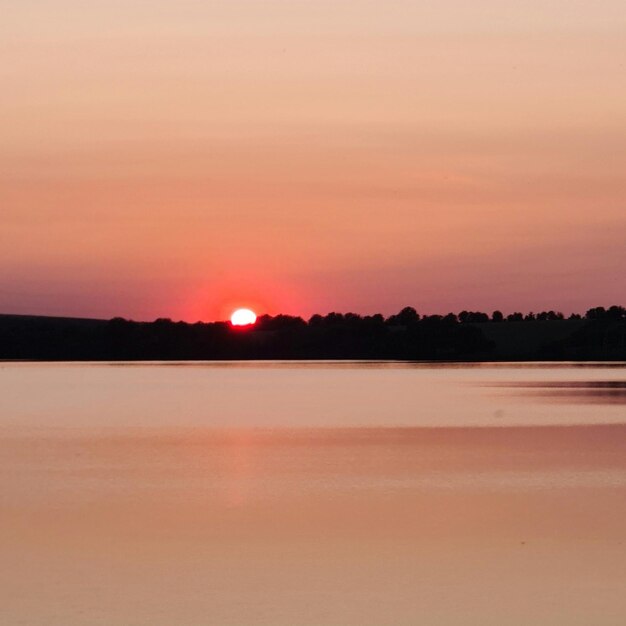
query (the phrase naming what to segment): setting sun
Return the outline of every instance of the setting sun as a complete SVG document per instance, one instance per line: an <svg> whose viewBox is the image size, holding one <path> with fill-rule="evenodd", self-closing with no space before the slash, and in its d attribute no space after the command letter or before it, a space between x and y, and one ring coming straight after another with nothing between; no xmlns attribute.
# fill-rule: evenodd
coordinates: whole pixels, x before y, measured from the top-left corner
<svg viewBox="0 0 626 626"><path fill-rule="evenodd" d="M255 323L257 318L256 314L250 309L242 308L243 309L238 309L232 313L231 318L231 324L234 326L244 326L251 325Z"/></svg>

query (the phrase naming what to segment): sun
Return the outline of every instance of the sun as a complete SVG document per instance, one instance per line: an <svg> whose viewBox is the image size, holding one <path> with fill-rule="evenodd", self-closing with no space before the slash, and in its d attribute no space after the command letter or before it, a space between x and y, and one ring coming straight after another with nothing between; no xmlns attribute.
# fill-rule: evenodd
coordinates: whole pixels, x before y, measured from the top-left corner
<svg viewBox="0 0 626 626"><path fill-rule="evenodd" d="M234 311L231 316L231 324L234 326L246 326L254 324L256 322L257 316L251 309L242 308Z"/></svg>

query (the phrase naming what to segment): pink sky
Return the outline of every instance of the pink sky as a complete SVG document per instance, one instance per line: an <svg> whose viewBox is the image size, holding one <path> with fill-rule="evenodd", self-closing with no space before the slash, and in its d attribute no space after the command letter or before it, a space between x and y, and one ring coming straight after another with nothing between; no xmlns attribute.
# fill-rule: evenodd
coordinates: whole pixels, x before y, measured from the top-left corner
<svg viewBox="0 0 626 626"><path fill-rule="evenodd" d="M413 1L335 0L110 1L23 0L3 4L0 26L0 312L150 319L161 316L190 320L224 318L235 305L249 305L261 312L303 314L334 310L391 313L408 304L425 313L472 309L583 311L591 306L626 302L626 5L621 1L536 0L523 3L482 0Z"/></svg>

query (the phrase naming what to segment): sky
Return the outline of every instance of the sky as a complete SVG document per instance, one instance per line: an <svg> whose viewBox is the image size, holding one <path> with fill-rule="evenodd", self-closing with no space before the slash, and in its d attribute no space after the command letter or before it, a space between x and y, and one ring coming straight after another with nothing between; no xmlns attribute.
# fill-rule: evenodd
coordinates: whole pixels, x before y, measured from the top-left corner
<svg viewBox="0 0 626 626"><path fill-rule="evenodd" d="M594 305L626 304L626 5L622 0L422 0L89 0L0 0L0 312L91 317L169 318L191 321L225 319L235 306L250 306L259 313L394 312L409 304L424 314L472 309L584 311Z"/></svg>

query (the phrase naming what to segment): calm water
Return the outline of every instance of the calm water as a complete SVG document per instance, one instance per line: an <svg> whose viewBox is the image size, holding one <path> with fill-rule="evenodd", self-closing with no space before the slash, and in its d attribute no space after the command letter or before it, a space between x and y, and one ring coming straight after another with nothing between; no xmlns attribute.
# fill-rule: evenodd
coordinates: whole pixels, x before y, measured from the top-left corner
<svg viewBox="0 0 626 626"><path fill-rule="evenodd" d="M481 365L435 365L392 363L228 363L58 364L0 363L0 428L43 429L85 428L91 433L98 429L133 428L263 428L480 426L620 423L625 421L626 366L622 364L584 366L563 364Z"/></svg>
<svg viewBox="0 0 626 626"><path fill-rule="evenodd" d="M411 624L626 624L626 367L622 364L435 365L388 363L1 364L0 372L0 624L141 626L175 624L362 625Z"/></svg>

